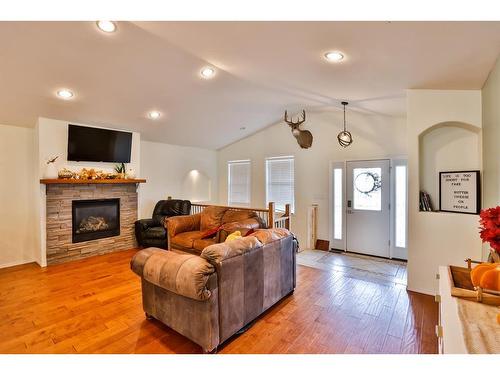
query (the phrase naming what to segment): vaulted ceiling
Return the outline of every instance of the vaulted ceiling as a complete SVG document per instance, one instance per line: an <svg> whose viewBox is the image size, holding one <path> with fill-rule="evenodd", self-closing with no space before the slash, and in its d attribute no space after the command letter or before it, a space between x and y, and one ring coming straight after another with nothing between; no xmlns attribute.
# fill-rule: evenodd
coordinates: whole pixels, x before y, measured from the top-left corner
<svg viewBox="0 0 500 375"><path fill-rule="evenodd" d="M310 111L340 108L340 100L349 100L351 110L394 116L405 116L405 89L481 89L500 51L500 22L117 22L117 32L109 34L99 31L94 22L0 22L0 123L32 127L39 116L139 131L146 140L217 149L279 121L285 109L292 113L304 108ZM340 49L346 56L341 63L329 63L323 58L324 52ZM67 101L59 100L54 93L62 87L74 90L75 98ZM201 80L199 72L206 65L215 66L217 73L211 80ZM161 111L162 115L158 120L150 120L146 114L153 109Z"/></svg>

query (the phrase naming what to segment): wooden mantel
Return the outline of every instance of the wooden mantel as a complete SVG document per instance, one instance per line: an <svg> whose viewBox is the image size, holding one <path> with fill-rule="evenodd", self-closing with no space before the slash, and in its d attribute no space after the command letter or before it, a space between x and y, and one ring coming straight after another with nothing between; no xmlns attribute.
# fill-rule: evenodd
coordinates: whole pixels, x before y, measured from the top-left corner
<svg viewBox="0 0 500 375"><path fill-rule="evenodd" d="M144 179L40 179L40 183L45 185L58 184L133 184L144 183L147 181Z"/></svg>

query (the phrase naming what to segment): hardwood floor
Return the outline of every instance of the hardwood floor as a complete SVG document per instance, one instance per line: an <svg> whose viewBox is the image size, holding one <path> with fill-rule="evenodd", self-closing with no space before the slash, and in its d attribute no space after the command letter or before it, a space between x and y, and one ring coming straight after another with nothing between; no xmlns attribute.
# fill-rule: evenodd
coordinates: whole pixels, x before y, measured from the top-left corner
<svg viewBox="0 0 500 375"><path fill-rule="evenodd" d="M43 269L34 264L23 265L0 270L0 353L201 353L197 345L156 321L147 321L142 310L140 280L129 268L129 260L136 251L130 250L48 267ZM299 266L297 288L294 294L282 301L266 313L249 329L220 348L218 353L437 353L437 342L434 332L438 311L432 297L406 291L403 285L387 285L350 278L343 273Z"/></svg>

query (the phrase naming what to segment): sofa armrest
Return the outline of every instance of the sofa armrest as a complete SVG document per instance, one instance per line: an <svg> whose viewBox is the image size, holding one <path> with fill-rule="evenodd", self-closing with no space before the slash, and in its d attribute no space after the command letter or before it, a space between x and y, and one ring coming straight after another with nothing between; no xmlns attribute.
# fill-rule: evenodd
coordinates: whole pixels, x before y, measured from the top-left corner
<svg viewBox="0 0 500 375"><path fill-rule="evenodd" d="M151 219L139 219L141 220L137 220L135 223L136 228L143 230L146 230L151 227L155 226L155 220Z"/></svg>
<svg viewBox="0 0 500 375"><path fill-rule="evenodd" d="M201 214L199 213L192 215L187 215L170 217L166 219L165 223L168 233L169 238L173 238L175 236L180 233L199 230L200 226Z"/></svg>
<svg viewBox="0 0 500 375"><path fill-rule="evenodd" d="M206 260L196 255L162 250L153 248L149 248L140 251L134 256L131 262L131 269L145 280L157 286L179 295L196 300L203 301L209 299L212 293L208 284L209 278L215 271L215 267Z"/></svg>

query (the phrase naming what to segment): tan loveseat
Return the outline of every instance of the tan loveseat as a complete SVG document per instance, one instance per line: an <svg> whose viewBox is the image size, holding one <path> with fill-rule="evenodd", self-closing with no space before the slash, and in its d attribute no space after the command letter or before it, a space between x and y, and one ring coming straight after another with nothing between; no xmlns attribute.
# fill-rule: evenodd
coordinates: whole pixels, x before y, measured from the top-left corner
<svg viewBox="0 0 500 375"><path fill-rule="evenodd" d="M265 224L258 216L256 212L248 210L237 210L226 207L218 206L208 206L200 213L192 215L177 216L167 219L166 226L168 233L169 249L176 249L196 254L200 254L205 247L224 241L225 235L239 229L254 229L265 228ZM208 231L219 229L210 238L202 238Z"/></svg>
<svg viewBox="0 0 500 375"><path fill-rule="evenodd" d="M285 296L294 291L296 279L296 257L297 243L293 236L286 229L262 229L247 237L243 237L232 241L209 246L203 250L200 256L177 251L166 251L155 248L150 248L139 251L131 261L131 269L142 278L143 309L148 317L153 317L200 345L205 352L210 352L243 328Z"/></svg>

